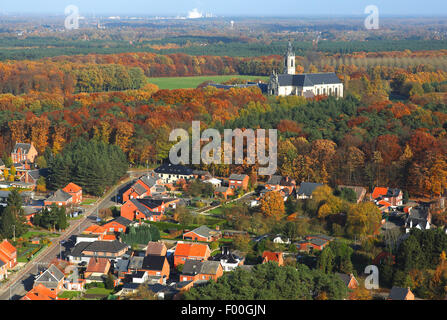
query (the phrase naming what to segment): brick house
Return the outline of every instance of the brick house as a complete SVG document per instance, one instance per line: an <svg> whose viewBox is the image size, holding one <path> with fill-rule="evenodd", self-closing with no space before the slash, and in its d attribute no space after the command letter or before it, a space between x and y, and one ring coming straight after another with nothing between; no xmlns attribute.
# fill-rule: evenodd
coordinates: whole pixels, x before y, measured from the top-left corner
<svg viewBox="0 0 447 320"><path fill-rule="evenodd" d="M311 235L305 237L305 240L299 241L297 247L299 251L308 251L309 249L316 250L323 250L333 239L334 238L328 236L322 235Z"/></svg>
<svg viewBox="0 0 447 320"><path fill-rule="evenodd" d="M210 249L207 244L194 243L190 243L178 242L174 254L174 267L178 266L180 264L184 264L188 260L194 260L203 261L208 259L210 255Z"/></svg>
<svg viewBox="0 0 447 320"><path fill-rule="evenodd" d="M270 177L265 186L266 189L270 191L278 191L286 189L288 190L288 194L291 194L294 189L296 186L296 181L288 177L278 176L279 175L274 175Z"/></svg>
<svg viewBox="0 0 447 320"><path fill-rule="evenodd" d="M167 259L166 256L150 255L144 257L141 269L141 270L138 271L145 271L147 272L149 276L159 276L165 278L163 279L168 279L170 274L170 267Z"/></svg>
<svg viewBox="0 0 447 320"><path fill-rule="evenodd" d="M191 231L185 232L183 235L183 240L190 240L195 241L210 242L215 241L221 238L221 232L217 230L213 230L209 228L206 226L201 226Z"/></svg>
<svg viewBox="0 0 447 320"><path fill-rule="evenodd" d="M233 189L237 189L240 188L244 190L247 190L248 188L249 180L249 176L244 174L231 174L229 178L229 187Z"/></svg>
<svg viewBox="0 0 447 320"><path fill-rule="evenodd" d="M101 281L102 278L107 275L110 269L111 265L110 261L106 258L101 258L95 257L90 259L83 277L87 280L87 284L89 282L97 281Z"/></svg>
<svg viewBox="0 0 447 320"><path fill-rule="evenodd" d="M45 200L44 201L44 205L46 206L50 206L54 204L58 206L68 206L73 203L73 196L68 193L60 189L59 189L51 196Z"/></svg>
<svg viewBox="0 0 447 320"><path fill-rule="evenodd" d="M49 289L57 294L58 293L64 288L64 279L65 277L62 271L57 268L54 264L51 264L50 267L38 276L36 278L33 286L35 287L39 285L42 285Z"/></svg>
<svg viewBox="0 0 447 320"><path fill-rule="evenodd" d="M392 206L399 206L403 204L403 192L399 189L395 188L391 188L375 187L371 196L371 200L372 200L377 203L383 200L387 202L391 203Z"/></svg>
<svg viewBox="0 0 447 320"><path fill-rule="evenodd" d="M11 158L13 163L24 163L22 162L34 163L35 160L38 154L38 153L33 144L34 143L16 143L11 154Z"/></svg>
<svg viewBox="0 0 447 320"><path fill-rule="evenodd" d="M278 266L283 266L284 264L283 253L281 252L276 252L264 251L262 255L263 261L262 263L266 263L272 261L278 263Z"/></svg>
<svg viewBox="0 0 447 320"><path fill-rule="evenodd" d="M146 256L152 255L159 256L166 256L167 254L167 248L164 242L156 242L150 241L147 246L146 251Z"/></svg>
<svg viewBox="0 0 447 320"><path fill-rule="evenodd" d="M82 188L79 186L73 183L69 183L66 187L62 189L65 192L71 195L72 197L72 203L77 204L81 203L82 201Z"/></svg>
<svg viewBox="0 0 447 320"><path fill-rule="evenodd" d="M19 177L20 182L23 182L27 184L32 184L30 185L36 186L39 178L41 177L41 174L43 170L26 170L22 172L21 173L20 179Z"/></svg>
<svg viewBox="0 0 447 320"><path fill-rule="evenodd" d="M233 196L234 194L234 189L229 187L221 186L222 187L217 187L214 192L214 195L219 197L223 197L226 201L230 196Z"/></svg>
<svg viewBox="0 0 447 320"><path fill-rule="evenodd" d="M205 281L212 280L216 281L216 280L223 275L223 269L219 261L206 261L186 260L182 272L180 276L180 281Z"/></svg>
<svg viewBox="0 0 447 320"><path fill-rule="evenodd" d="M40 301L47 300L68 300L66 299L57 297L57 293L47 288L43 285L39 284L32 289L24 296L19 300L26 300L37 301L42 300Z"/></svg>
<svg viewBox="0 0 447 320"><path fill-rule="evenodd" d="M155 194L164 193L167 191L164 188L160 189L163 180L159 178L155 173L153 176L149 175L142 177L138 180L128 189L124 192L122 198L123 204L131 199L139 199L151 196Z"/></svg>
<svg viewBox="0 0 447 320"><path fill-rule="evenodd" d="M17 265L17 250L9 241L5 239L0 244L0 264L2 261L4 265L7 271L13 268Z"/></svg>
<svg viewBox="0 0 447 320"><path fill-rule="evenodd" d="M92 235L97 236L98 241L99 240L103 240L104 237L107 233L107 229L101 226L93 224L83 231L82 234L87 235Z"/></svg>
<svg viewBox="0 0 447 320"><path fill-rule="evenodd" d="M144 198L146 199L132 199L126 202L121 208L121 216L131 221L135 220L139 220L160 221L164 213L166 208L168 207L164 200L158 200L150 199Z"/></svg>
<svg viewBox="0 0 447 320"><path fill-rule="evenodd" d="M121 216L103 225L102 227L106 229L107 232L112 233L112 232L125 233L128 227L133 223L133 221Z"/></svg>

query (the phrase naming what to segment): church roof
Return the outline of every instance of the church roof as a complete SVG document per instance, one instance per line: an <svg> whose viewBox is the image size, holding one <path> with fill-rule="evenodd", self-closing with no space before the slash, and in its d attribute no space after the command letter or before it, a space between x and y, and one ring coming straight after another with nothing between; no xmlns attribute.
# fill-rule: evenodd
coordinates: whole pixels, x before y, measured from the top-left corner
<svg viewBox="0 0 447 320"><path fill-rule="evenodd" d="M338 77L335 73L313 73L311 74L296 74L298 75L280 74L278 75L279 85L282 86L297 86L302 87L318 85L327 84L338 84L342 83Z"/></svg>

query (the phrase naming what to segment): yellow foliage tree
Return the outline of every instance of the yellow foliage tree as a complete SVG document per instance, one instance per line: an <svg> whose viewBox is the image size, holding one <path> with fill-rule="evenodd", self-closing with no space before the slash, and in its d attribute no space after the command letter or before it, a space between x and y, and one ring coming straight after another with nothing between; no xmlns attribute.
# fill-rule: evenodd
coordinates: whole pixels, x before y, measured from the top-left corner
<svg viewBox="0 0 447 320"><path fill-rule="evenodd" d="M285 212L285 207L283 197L281 196L279 192L278 192L271 191L266 193L260 202L260 208L263 214L268 217L273 217L277 220L279 220L284 216Z"/></svg>

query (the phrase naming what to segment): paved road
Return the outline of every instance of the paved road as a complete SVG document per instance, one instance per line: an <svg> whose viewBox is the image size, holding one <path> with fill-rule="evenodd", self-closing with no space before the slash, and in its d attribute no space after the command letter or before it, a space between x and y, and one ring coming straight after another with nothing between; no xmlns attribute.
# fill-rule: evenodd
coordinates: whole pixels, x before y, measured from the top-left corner
<svg viewBox="0 0 447 320"><path fill-rule="evenodd" d="M115 204L114 199L117 191L135 179L135 175L134 172L130 172L130 178L125 179L117 186L108 192L103 198L86 210L84 217L79 220L72 220L68 229L58 238L52 239L52 245L39 254L40 255L30 262L17 273L10 276L12 277L0 290L0 300L16 300L21 298L28 291L32 288L35 276L38 272L39 266L47 268L49 263L60 255L60 251L64 255L63 251L69 247L72 237L80 233L96 221L97 211ZM64 245L59 244L62 241L67 241Z"/></svg>

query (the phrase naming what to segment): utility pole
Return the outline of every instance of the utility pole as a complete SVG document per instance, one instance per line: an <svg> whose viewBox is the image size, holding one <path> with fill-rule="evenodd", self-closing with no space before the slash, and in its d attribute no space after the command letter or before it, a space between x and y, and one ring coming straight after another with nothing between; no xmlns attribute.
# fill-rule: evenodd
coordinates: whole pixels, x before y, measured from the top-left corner
<svg viewBox="0 0 447 320"><path fill-rule="evenodd" d="M13 240L15 243L15 225L13 225Z"/></svg>

